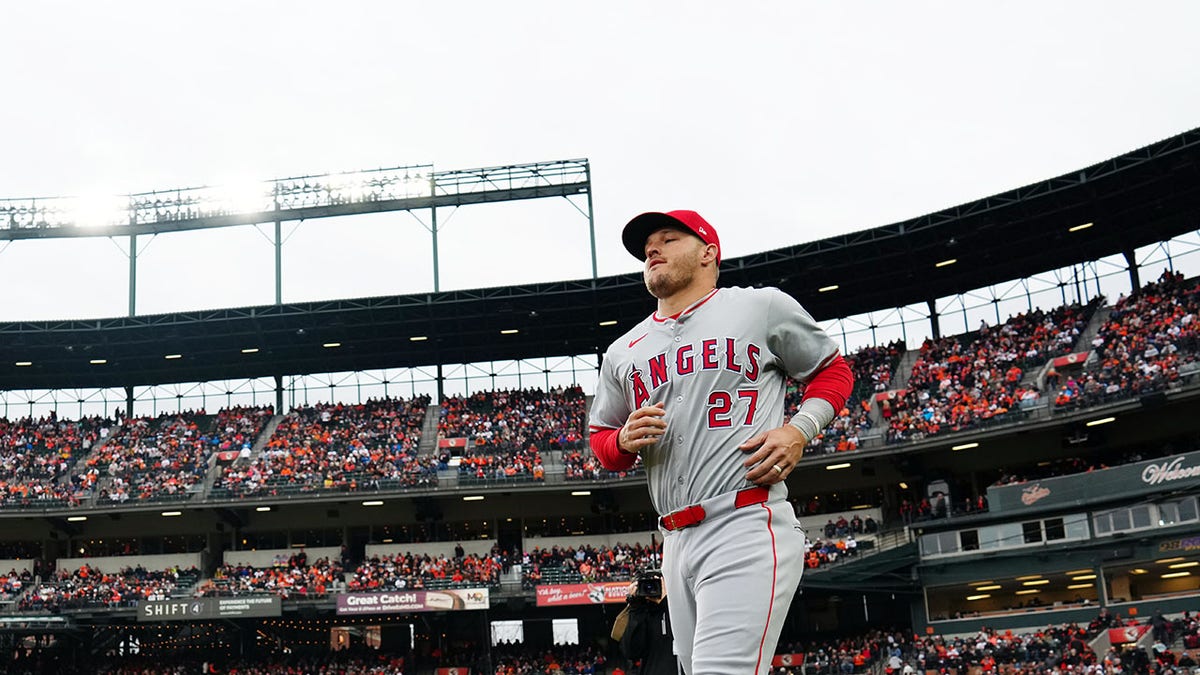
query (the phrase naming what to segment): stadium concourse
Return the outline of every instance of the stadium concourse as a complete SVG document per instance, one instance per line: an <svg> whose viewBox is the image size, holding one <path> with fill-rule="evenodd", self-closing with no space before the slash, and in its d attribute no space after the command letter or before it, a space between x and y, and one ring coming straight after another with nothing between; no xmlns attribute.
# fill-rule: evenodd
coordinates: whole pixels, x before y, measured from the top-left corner
<svg viewBox="0 0 1200 675"><path fill-rule="evenodd" d="M661 565L662 539L639 465L619 474L603 470L589 452L585 420L602 348L648 311L639 274L597 278L580 281L145 316L130 316L92 321L0 323L0 385L6 415L0 422L0 670L12 673L637 673L609 635L634 577ZM723 262L722 285L774 285L793 295L839 338L858 382L853 395L787 479L791 501L809 537L804 582L771 663L776 674L1129 673L1190 668L1200 644L1195 613L1200 606L1200 440L1194 416L1200 397L1200 285L1190 271L1200 208L1200 131L1193 131L1057 178L911 220ZM183 201L204 195L186 191L131 210L111 237L399 210L591 193L587 160L429 174L439 187L432 198L380 192L335 197L322 176L275 181L275 212L213 213ZM49 212L43 200L6 200L0 240L89 235ZM785 415L793 413L804 391L788 384ZM186 397L183 387L211 384L214 394Z"/></svg>

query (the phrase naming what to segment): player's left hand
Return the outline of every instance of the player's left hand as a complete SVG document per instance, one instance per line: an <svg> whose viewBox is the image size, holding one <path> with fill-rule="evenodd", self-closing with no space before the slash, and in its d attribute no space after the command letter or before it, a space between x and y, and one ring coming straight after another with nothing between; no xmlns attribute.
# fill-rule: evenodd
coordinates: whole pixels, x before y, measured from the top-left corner
<svg viewBox="0 0 1200 675"><path fill-rule="evenodd" d="M755 436L739 446L743 452L752 453L743 464L749 469L745 479L759 486L768 486L785 480L800 460L808 440L800 430L791 425L784 425Z"/></svg>

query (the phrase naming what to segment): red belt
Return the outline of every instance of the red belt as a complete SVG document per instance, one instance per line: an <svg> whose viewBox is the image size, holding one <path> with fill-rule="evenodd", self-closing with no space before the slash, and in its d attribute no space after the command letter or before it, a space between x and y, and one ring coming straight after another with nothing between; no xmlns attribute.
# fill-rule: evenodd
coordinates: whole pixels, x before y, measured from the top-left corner
<svg viewBox="0 0 1200 675"><path fill-rule="evenodd" d="M695 504L676 511L660 518L660 524L666 531L672 531L694 526L704 521L707 514L701 505ZM736 493L733 508L738 509L748 506L763 503L769 500L770 490L765 487L754 487L741 490Z"/></svg>

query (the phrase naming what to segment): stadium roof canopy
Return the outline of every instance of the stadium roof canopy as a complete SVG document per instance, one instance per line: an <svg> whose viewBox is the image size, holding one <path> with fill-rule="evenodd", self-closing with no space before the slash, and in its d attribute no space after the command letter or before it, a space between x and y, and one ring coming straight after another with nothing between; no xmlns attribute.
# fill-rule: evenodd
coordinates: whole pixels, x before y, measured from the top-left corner
<svg viewBox="0 0 1200 675"><path fill-rule="evenodd" d="M494 288L100 319L0 323L0 390L113 387L597 353L653 308L638 274ZM1200 219L1200 128L1114 158L1058 177L898 223L727 260L722 267L721 285L775 285L797 297L820 320L915 304L1127 252L1195 230ZM837 291L817 292L835 284ZM1069 231L1090 222L1091 228Z"/></svg>

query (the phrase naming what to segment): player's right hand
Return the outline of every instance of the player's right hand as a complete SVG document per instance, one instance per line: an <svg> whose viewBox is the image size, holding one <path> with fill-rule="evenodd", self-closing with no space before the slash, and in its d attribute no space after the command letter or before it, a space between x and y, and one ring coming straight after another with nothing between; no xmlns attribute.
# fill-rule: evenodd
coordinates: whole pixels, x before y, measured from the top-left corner
<svg viewBox="0 0 1200 675"><path fill-rule="evenodd" d="M664 404L660 402L650 406L645 406L632 412L618 433L618 446L621 451L630 454L638 454L643 449L657 442L666 430L665 412Z"/></svg>

